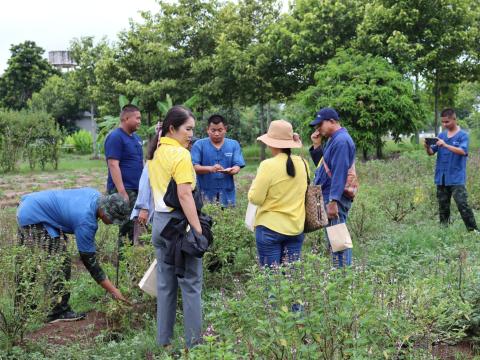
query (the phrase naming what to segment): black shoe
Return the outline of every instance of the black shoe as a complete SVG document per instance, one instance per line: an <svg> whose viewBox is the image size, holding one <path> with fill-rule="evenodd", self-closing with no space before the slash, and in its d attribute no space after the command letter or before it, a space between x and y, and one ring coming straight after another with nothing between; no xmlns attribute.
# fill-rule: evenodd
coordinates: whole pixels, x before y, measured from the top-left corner
<svg viewBox="0 0 480 360"><path fill-rule="evenodd" d="M47 321L49 323L54 323L64 321L74 321L81 320L85 319L86 315L85 313L77 313L73 311L67 311L62 313L48 316Z"/></svg>

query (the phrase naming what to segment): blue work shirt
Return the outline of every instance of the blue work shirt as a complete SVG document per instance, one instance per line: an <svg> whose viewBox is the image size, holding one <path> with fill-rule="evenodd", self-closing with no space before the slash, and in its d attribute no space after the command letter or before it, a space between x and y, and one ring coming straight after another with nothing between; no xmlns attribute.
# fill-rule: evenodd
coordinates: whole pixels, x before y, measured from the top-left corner
<svg viewBox="0 0 480 360"><path fill-rule="evenodd" d="M323 150L323 160L327 165L331 173L331 178L327 173L323 164L318 167L315 173L314 184L321 185L323 197L326 202L333 200L340 202L346 206L351 205L351 200L343 195L348 173L348 171L354 162L356 153L355 144L345 128L339 128L331 137Z"/></svg>
<svg viewBox="0 0 480 360"><path fill-rule="evenodd" d="M51 237L55 238L60 236L60 231L69 234L74 234L79 252L95 252L95 237L98 227L97 218L98 200L101 195L96 189L90 188L81 188L79 189L57 190L50 190L32 193L23 196L17 211L17 221L20 227L24 227L29 225L40 224L44 226Z"/></svg>
<svg viewBox="0 0 480 360"><path fill-rule="evenodd" d="M452 152L444 147L438 147L436 144L430 147L437 156L435 174L435 185L444 185L448 186L453 185L464 185L466 181L466 170L467 156L459 155ZM443 140L447 144L462 149L468 156L469 138L468 133L460 129L454 136L448 138L446 130L439 134L438 138ZM444 182L441 181L444 176Z"/></svg>
<svg viewBox="0 0 480 360"><path fill-rule="evenodd" d="M225 138L222 146L219 150L212 144L210 138L205 138L196 141L192 147L191 152L192 161L194 165L208 166L212 166L219 163L223 168L229 168L234 166L245 167L245 162L242 153L240 145L236 140ZM235 187L233 175L219 173L201 174L197 175L199 188L205 198L210 201L214 201L218 198L222 206L235 206L236 201L235 194Z"/></svg>
<svg viewBox="0 0 480 360"><path fill-rule="evenodd" d="M148 211L148 222L152 222L155 208L154 203L149 177L148 164L148 160L147 163L144 167L140 180L139 185L138 195L129 220L133 220L139 216L140 210L144 209Z"/></svg>
<svg viewBox="0 0 480 360"><path fill-rule="evenodd" d="M143 151L141 138L135 133L128 135L122 128L117 128L108 134L104 146L106 159L112 159L119 160L119 164L123 182L125 189L138 191L139 185L139 181L143 168ZM107 190L108 191L115 189L110 170L108 171Z"/></svg>

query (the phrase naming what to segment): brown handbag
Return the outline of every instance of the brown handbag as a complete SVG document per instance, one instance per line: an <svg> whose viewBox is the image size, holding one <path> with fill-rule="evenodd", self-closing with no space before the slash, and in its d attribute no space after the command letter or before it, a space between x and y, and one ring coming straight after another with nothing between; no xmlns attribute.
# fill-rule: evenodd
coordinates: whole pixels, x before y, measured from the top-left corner
<svg viewBox="0 0 480 360"><path fill-rule="evenodd" d="M312 232L320 229L328 224L328 219L324 204L322 192L320 185L310 185L310 179L305 160L302 159L304 163L307 176L307 189L305 195L305 216L304 233Z"/></svg>

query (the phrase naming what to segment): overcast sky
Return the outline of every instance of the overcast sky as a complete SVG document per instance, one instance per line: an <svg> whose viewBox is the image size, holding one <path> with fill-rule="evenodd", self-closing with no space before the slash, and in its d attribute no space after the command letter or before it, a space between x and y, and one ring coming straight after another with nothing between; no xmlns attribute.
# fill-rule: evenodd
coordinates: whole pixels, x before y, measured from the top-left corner
<svg viewBox="0 0 480 360"><path fill-rule="evenodd" d="M45 51L44 58L48 57L48 51L57 50L67 50L71 39L83 36L94 36L98 40L105 35L110 40L115 40L118 32L128 27L130 17L140 22L139 10L157 11L159 7L155 0L84 0L80 1L64 0L7 0L2 2L0 13L0 75L5 70L7 61L10 57L10 46L29 40L35 41L38 46L42 47Z"/></svg>

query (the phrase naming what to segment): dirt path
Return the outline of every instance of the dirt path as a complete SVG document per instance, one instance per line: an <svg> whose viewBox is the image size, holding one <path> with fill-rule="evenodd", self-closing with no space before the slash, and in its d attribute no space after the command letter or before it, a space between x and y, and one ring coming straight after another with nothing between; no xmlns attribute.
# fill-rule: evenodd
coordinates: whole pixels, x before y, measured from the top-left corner
<svg viewBox="0 0 480 360"><path fill-rule="evenodd" d="M432 355L433 355L438 359L446 360L467 359L473 359L474 357L472 346L471 344L464 342L455 345L439 344L434 346L432 351Z"/></svg>
<svg viewBox="0 0 480 360"><path fill-rule="evenodd" d="M107 322L105 314L93 311L87 314L86 319L77 321L65 322L60 322L51 324L47 324L43 327L28 335L25 340L34 342L35 341L46 340L49 344L64 345L70 344L76 342L80 342L84 343L93 341L95 337L99 335L103 330L107 329Z"/></svg>
<svg viewBox="0 0 480 360"><path fill-rule="evenodd" d="M0 208L16 206L22 195L32 192L49 189L63 189L85 187L93 187L103 191L105 187L106 177L106 170L91 169L89 170L78 170L65 173L55 172L35 174L7 175L0 177Z"/></svg>

